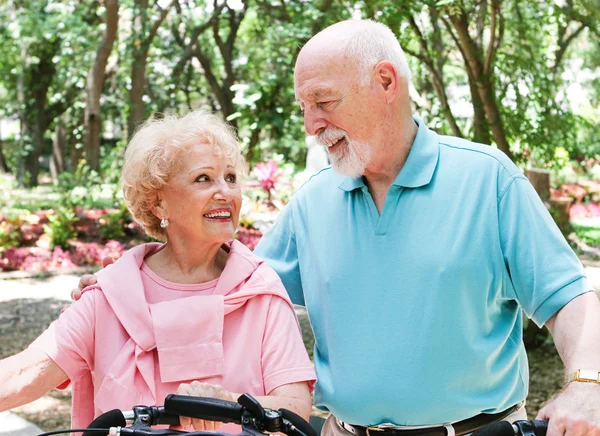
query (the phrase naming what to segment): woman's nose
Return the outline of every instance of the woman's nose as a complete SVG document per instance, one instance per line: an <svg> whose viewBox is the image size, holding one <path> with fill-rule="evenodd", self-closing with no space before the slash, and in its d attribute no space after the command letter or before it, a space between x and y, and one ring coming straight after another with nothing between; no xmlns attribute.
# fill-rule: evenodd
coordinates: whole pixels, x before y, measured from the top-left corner
<svg viewBox="0 0 600 436"><path fill-rule="evenodd" d="M232 198L233 194L233 190L225 181L221 181L216 185L216 189L214 194L213 197L218 200L225 201L230 201Z"/></svg>

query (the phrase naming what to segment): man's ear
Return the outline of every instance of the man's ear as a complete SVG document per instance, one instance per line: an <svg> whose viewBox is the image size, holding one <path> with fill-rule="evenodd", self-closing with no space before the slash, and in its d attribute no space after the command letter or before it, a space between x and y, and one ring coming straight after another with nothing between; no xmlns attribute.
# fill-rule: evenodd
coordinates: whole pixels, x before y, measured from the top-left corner
<svg viewBox="0 0 600 436"><path fill-rule="evenodd" d="M375 67L375 77L385 96L387 104L393 102L397 97L399 86L399 75L394 65L388 61L380 61Z"/></svg>

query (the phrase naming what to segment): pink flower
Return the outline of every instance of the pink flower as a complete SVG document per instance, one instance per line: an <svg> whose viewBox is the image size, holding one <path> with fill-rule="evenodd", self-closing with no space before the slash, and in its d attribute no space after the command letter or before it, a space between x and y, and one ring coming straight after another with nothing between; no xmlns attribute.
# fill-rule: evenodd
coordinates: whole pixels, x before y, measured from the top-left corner
<svg viewBox="0 0 600 436"><path fill-rule="evenodd" d="M259 183L253 182L249 183L248 186L260 186L270 194L283 175L283 171L279 169L277 164L274 160L270 160L265 163L259 163L255 166L253 171Z"/></svg>
<svg viewBox="0 0 600 436"><path fill-rule="evenodd" d="M72 262L70 252L68 251L64 251L59 247L55 247L53 253L52 252L51 268L56 269L62 269L73 268L77 266Z"/></svg>

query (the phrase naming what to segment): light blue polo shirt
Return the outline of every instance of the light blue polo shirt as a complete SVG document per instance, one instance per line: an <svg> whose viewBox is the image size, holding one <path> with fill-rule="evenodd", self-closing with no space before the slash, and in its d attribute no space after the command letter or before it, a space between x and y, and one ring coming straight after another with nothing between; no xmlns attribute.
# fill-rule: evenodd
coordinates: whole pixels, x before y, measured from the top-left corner
<svg viewBox="0 0 600 436"><path fill-rule="evenodd" d="M294 303L306 305L316 338L314 354L318 380L314 403L352 424L371 425L389 422L398 425L426 425L466 419L479 413L503 411L526 398L528 387L528 365L522 341L522 309L541 326L559 309L575 297L592 289L584 275L583 267L562 236L534 189L516 166L497 149L456 138L437 135L416 118L419 129L406 164L390 188L382 213L378 212L363 180L340 176L328 168L311 178L296 194L255 250L278 272Z"/></svg>

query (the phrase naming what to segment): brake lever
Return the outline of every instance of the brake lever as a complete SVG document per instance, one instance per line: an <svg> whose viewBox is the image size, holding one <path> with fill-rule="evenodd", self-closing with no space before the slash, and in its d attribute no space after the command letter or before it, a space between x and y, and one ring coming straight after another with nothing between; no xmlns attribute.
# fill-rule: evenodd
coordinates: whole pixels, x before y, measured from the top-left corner
<svg viewBox="0 0 600 436"><path fill-rule="evenodd" d="M159 424L161 409L155 406L135 406L132 410L135 418L130 427L123 427L119 430L121 435L129 435L140 436L144 435L161 436L170 436L174 434L184 434L188 432L177 430L160 430L152 429L151 426Z"/></svg>
<svg viewBox="0 0 600 436"><path fill-rule="evenodd" d="M264 422L265 418L265 410L257 400L251 396L247 394L243 394L238 398L237 402L249 412L257 419L261 422Z"/></svg>

